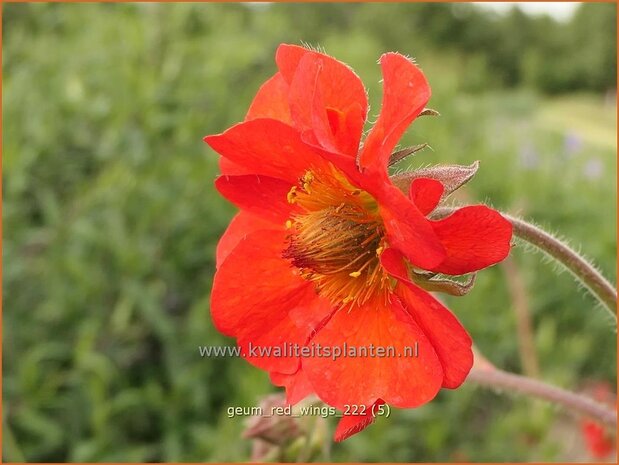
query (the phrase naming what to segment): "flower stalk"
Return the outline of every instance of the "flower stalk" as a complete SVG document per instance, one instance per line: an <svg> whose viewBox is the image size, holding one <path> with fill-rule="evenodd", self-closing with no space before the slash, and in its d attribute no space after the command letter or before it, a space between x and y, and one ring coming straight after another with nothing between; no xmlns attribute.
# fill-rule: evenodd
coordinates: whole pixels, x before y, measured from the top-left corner
<svg viewBox="0 0 619 465"><path fill-rule="evenodd" d="M617 321L616 311L617 303L617 292L615 288L593 265L562 241L540 228L517 217L502 213L505 218L513 224L513 235L534 246L562 264L578 281L584 285L599 302L603 304L615 322ZM456 209L451 207L442 207L435 210L433 216L439 218L447 216Z"/></svg>
<svg viewBox="0 0 619 465"><path fill-rule="evenodd" d="M613 428L617 428L617 415L615 411L608 408L588 397L571 392L555 386L550 385L538 380L496 369L485 369L473 368L468 375L467 381L481 386L500 389L511 392L515 392L546 400L564 407L571 412L589 417Z"/></svg>

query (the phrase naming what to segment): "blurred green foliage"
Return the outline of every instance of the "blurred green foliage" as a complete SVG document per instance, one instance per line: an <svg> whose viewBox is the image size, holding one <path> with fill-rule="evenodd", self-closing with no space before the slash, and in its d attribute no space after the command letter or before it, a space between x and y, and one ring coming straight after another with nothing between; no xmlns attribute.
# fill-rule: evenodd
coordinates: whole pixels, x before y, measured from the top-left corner
<svg viewBox="0 0 619 465"><path fill-rule="evenodd" d="M434 149L414 157L413 167L439 162L469 163L481 159L481 170L467 189L468 197L530 218L569 239L614 280L616 263L616 127L614 102L598 94L573 94L550 100L543 93L615 90L615 4L582 4L571 23L558 23L547 17L530 18L515 10L503 17L458 4L7 4L3 5L3 247L4 331L3 424L5 461L247 461L251 445L240 438L244 419L226 419L226 406L254 406L262 395L275 391L265 373L238 359L200 359L198 345L233 344L213 328L208 312L216 242L235 211L213 188L218 158L200 141L203 135L220 132L241 119L258 86L275 71L273 53L280 42L316 44L355 68L368 87L374 115L378 111L381 93L376 59L385 51L396 50L417 58L433 87L432 104L443 116L417 121L402 143L429 142ZM530 399L509 397L466 385L457 390L441 392L435 401L416 410L398 411L344 443L332 446L333 461L498 461L559 460L572 457L556 427L564 418L554 408ZM527 286L543 379L576 390L588 379L612 380L616 378L615 333L593 300L566 275L555 274L553 266L517 247L513 254ZM521 370L512 305L501 266L482 272L470 296L446 299L484 354L498 366L517 372Z"/></svg>

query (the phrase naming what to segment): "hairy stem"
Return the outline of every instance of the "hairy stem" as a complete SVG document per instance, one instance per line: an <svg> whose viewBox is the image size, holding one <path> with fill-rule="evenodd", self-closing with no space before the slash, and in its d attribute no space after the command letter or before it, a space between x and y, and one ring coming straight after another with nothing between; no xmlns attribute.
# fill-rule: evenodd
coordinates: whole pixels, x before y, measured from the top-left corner
<svg viewBox="0 0 619 465"><path fill-rule="evenodd" d="M572 412L589 417L613 428L617 428L617 412L587 397L545 383L537 380L495 369L483 369L473 368L468 375L467 381L486 387L502 389L511 392L516 392L543 399L561 405Z"/></svg>
<svg viewBox="0 0 619 465"><path fill-rule="evenodd" d="M501 213L506 219L512 223L514 235L536 247L559 262L580 281L607 309L616 323L617 292L615 288L593 265L562 241L536 226L516 217ZM455 208L447 207L440 207L433 213L433 217L444 217L455 211Z"/></svg>

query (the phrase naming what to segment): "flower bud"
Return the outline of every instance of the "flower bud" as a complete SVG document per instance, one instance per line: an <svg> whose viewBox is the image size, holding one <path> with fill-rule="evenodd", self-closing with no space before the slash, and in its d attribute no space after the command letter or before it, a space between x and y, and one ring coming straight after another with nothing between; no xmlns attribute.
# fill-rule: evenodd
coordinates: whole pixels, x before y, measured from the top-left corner
<svg viewBox="0 0 619 465"><path fill-rule="evenodd" d="M265 442L270 445L281 446L289 443L294 439L302 435L303 433L295 418L290 415L283 415L271 414L273 408L280 407L286 407L285 397L281 394L273 394L262 399L259 405L262 415L250 417L247 423L247 427L243 433L243 437ZM261 450L264 448L257 448Z"/></svg>

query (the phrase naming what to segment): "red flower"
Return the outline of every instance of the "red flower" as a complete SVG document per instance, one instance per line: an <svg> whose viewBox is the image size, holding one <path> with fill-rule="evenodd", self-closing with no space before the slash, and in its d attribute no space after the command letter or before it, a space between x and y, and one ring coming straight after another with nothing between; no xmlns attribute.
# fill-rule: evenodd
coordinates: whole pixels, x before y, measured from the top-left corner
<svg viewBox="0 0 619 465"><path fill-rule="evenodd" d="M590 418L583 418L580 423L580 427L588 450L592 457L596 459L603 459L609 456L615 450L615 436L601 424ZM611 406L616 406L616 400L609 382L598 381L590 384L585 391L589 394L597 401L603 404Z"/></svg>
<svg viewBox="0 0 619 465"><path fill-rule="evenodd" d="M425 290L437 285L425 272L459 275L473 272L503 260L510 251L511 225L499 213L485 206L463 207L447 218L436 220L427 218L442 198L458 186L428 169L396 187L386 168L392 152L408 125L423 111L431 93L424 75L408 58L392 52L380 57L385 88L380 116L359 148L368 109L365 87L349 67L325 55L298 46L280 45L275 56L279 71L260 88L243 122L204 140L221 155L221 176L215 182L221 194L240 208L218 245L216 273L211 298L212 317L219 331L236 338L251 363L269 372L273 382L286 388L289 403L295 403L312 392L329 405L346 411L347 406L363 406L363 415L344 417L335 435L340 441L372 422L371 408L384 403L397 407L417 407L433 399L441 387L456 388L464 381L472 365L471 338L451 312ZM283 347L286 343L302 346L340 347L349 346L393 347L398 354L417 344L417 357L337 357L257 356L249 353L249 346Z"/></svg>
<svg viewBox="0 0 619 465"><path fill-rule="evenodd" d="M603 459L609 456L614 449L614 442L613 437L601 424L589 419L584 419L581 423L581 428L587 448L592 456L597 459Z"/></svg>

